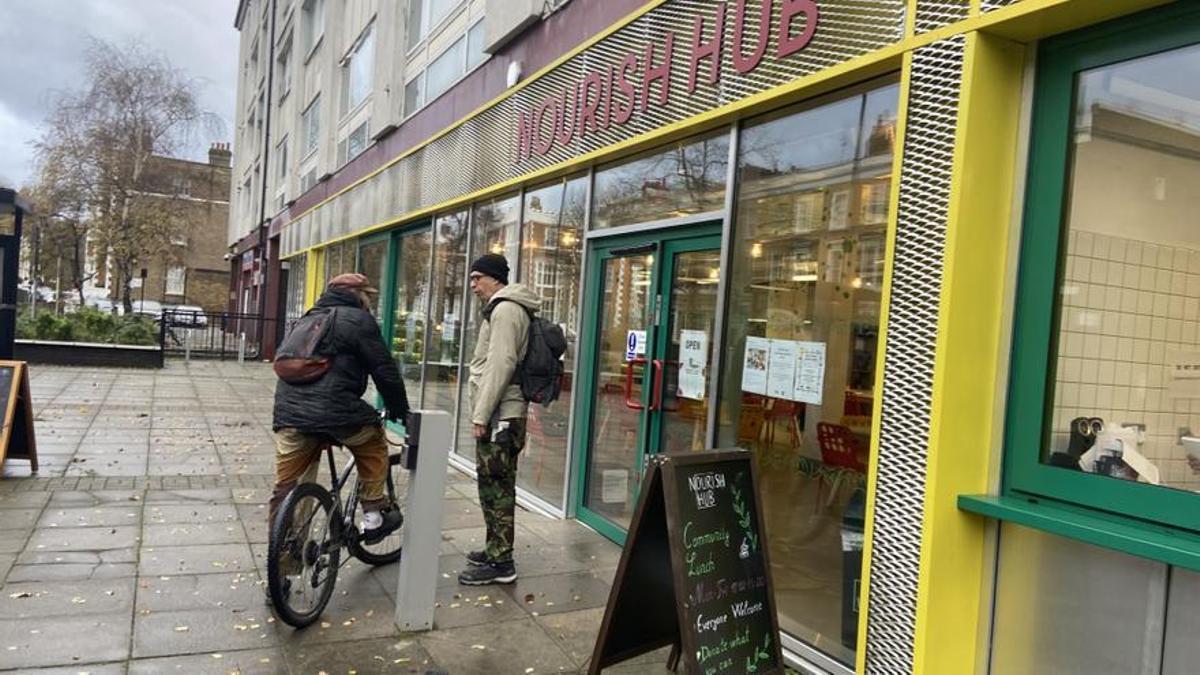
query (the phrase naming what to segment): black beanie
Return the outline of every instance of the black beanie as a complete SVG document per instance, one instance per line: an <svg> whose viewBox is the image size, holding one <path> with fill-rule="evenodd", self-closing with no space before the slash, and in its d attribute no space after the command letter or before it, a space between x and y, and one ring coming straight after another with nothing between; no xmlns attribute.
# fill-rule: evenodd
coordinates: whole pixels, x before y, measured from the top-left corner
<svg viewBox="0 0 1200 675"><path fill-rule="evenodd" d="M501 255L489 253L480 257L471 264L470 272L478 272L493 278L502 284L508 285L509 266L505 257Z"/></svg>

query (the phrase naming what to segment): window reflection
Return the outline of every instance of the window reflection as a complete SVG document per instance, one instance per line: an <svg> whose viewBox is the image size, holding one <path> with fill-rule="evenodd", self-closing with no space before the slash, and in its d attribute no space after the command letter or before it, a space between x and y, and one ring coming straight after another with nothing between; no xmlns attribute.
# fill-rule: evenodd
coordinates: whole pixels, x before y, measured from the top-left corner
<svg viewBox="0 0 1200 675"><path fill-rule="evenodd" d="M759 456L763 510L770 541L781 627L846 663L854 663L865 485L884 260L898 87L888 85L815 107L785 110L745 126L740 139L735 230L719 424L719 444L750 448Z"/></svg>
<svg viewBox="0 0 1200 675"><path fill-rule="evenodd" d="M554 504L562 503L568 444L567 428L571 407L577 345L575 319L580 300L580 273L583 245L583 228L586 205L586 178L581 177L525 192L523 212L520 279L542 298L541 316L564 327L569 349L564 355L565 373L560 399L549 406L530 405L527 445L519 465L518 484Z"/></svg>
<svg viewBox="0 0 1200 675"><path fill-rule="evenodd" d="M488 252L506 256L510 269L510 283L519 281L518 254L520 240L519 215L520 202L518 194L481 202L475 205L471 238L471 255L477 257ZM460 385L462 406L459 410L459 434L456 452L473 462L475 453L465 377ZM465 348L463 352L463 362L469 362L475 346L482 317L478 300L472 294L467 301L466 312ZM464 267L463 276L465 284L466 271Z"/></svg>
<svg viewBox="0 0 1200 675"><path fill-rule="evenodd" d="M434 260L432 273L429 339L425 346L424 399L423 404L426 408L454 413L460 372L460 344L464 312L462 307L465 289L468 222L468 211L438 215L433 224Z"/></svg>
<svg viewBox="0 0 1200 675"><path fill-rule="evenodd" d="M1194 222L1200 199L1194 187L1200 180L1200 46L1192 46L1079 73L1077 77L1066 243L1060 266L1060 298L1052 428L1042 461L1066 469L1188 490L1200 489L1200 284L1200 236Z"/></svg>
<svg viewBox="0 0 1200 675"><path fill-rule="evenodd" d="M657 149L617 165L596 170L592 228L601 229L652 221L723 209L729 150L728 132L724 130L705 138L685 140L665 150Z"/></svg>
<svg viewBox="0 0 1200 675"><path fill-rule="evenodd" d="M428 228L420 231L403 234L395 239L397 250L397 268L395 274L392 337L391 349L405 383L410 403L413 407L424 407L421 388L421 375L426 327L426 312L430 290L430 249L432 237Z"/></svg>

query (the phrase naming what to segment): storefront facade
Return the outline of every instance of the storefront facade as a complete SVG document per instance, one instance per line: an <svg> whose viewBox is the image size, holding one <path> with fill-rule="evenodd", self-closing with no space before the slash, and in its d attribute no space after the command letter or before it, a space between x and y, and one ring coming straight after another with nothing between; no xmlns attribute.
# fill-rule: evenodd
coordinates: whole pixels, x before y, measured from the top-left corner
<svg viewBox="0 0 1200 675"><path fill-rule="evenodd" d="M564 327L569 343L565 392L552 407L533 406L518 482L523 503L624 541L647 456L737 446L756 454L783 642L794 665L818 672L1178 672L1191 647L1178 637L1200 614L1191 569L1200 569L1191 467L1174 440L1191 437L1190 359L1200 339L1191 275L1200 273L1200 238L1185 225L1200 154L1200 93L1164 74L1200 72L1200 8L1195 2L1055 0L668 0L649 3L490 103L290 221L279 233L280 256L288 263L286 313L298 316L335 274L358 269L383 283L377 315L417 407L450 411L457 423L454 465L473 469L463 363L479 332L479 307L466 288L467 264L485 251L507 255L515 278L543 297L543 314ZM1128 440L1117 424L1141 424L1145 442L1122 460L1085 455L1071 432L1079 418L1108 420L1112 438ZM1134 628L1094 641L1117 616L1116 599L1141 611ZM1117 586L1117 594L1095 592L1072 569ZM1070 586L1079 592L1066 599L1047 580Z"/></svg>

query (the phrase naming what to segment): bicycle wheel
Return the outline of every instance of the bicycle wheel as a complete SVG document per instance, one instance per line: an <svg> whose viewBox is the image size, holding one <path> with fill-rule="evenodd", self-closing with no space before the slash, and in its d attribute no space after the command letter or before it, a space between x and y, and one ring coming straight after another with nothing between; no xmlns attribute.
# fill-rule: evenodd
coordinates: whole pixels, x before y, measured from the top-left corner
<svg viewBox="0 0 1200 675"><path fill-rule="evenodd" d="M340 529L330 493L318 484L304 483L297 486L283 502L272 526L267 562L268 585L271 598L279 618L289 625L300 628L315 622L329 601L335 586L341 549Z"/></svg>
<svg viewBox="0 0 1200 675"><path fill-rule="evenodd" d="M385 565L398 561L401 556L403 525L375 544L369 544L361 540L361 533L357 533L347 541L347 547L351 555L366 564L376 566ZM389 463L389 468L386 485L386 493L398 507L403 505L407 494L408 482L408 472L396 463ZM364 514L360 499L353 499L355 506L354 521L356 529L362 521ZM357 476L353 476L348 481L356 493L358 489Z"/></svg>

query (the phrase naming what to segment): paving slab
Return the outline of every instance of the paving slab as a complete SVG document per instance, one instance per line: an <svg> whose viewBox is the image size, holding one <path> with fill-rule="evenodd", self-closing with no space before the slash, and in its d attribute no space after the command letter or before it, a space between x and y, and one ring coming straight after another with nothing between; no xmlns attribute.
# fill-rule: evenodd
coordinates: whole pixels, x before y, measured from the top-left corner
<svg viewBox="0 0 1200 675"><path fill-rule="evenodd" d="M278 648L219 651L184 656L136 659L130 662L128 668L129 675L159 675L165 673L181 673L189 675L274 675L288 672L285 657Z"/></svg>
<svg viewBox="0 0 1200 675"><path fill-rule="evenodd" d="M247 572L253 568L253 560L248 544L187 545L144 548L139 561L139 573L156 576L166 575Z"/></svg>
<svg viewBox="0 0 1200 675"><path fill-rule="evenodd" d="M225 608L151 612L140 610L134 618L133 637L133 657L138 658L273 647L279 642L277 622L268 622L269 611L260 605L257 612L238 612Z"/></svg>
<svg viewBox="0 0 1200 675"><path fill-rule="evenodd" d="M40 618L59 616L79 616L89 614L122 612L129 613L132 608L136 582L132 577L123 579L83 580L64 582L48 585L38 582L8 583L4 585L0 594L0 619Z"/></svg>
<svg viewBox="0 0 1200 675"><path fill-rule="evenodd" d="M414 673L424 673L438 666L415 638L405 637L302 646L288 652L287 661L293 673L348 673L353 672L362 675Z"/></svg>
<svg viewBox="0 0 1200 675"><path fill-rule="evenodd" d="M418 638L419 642L441 668L455 675L525 675L530 672L537 673L574 672L578 669L558 644L531 618L436 631Z"/></svg>
<svg viewBox="0 0 1200 675"><path fill-rule="evenodd" d="M72 666L78 663L120 661L128 658L131 627L129 614L124 612L85 616L11 619L0 621L0 651L5 666L17 669L48 666Z"/></svg>

